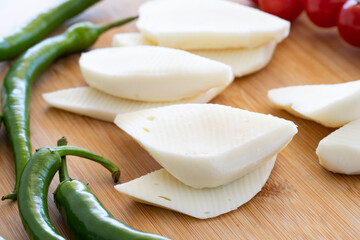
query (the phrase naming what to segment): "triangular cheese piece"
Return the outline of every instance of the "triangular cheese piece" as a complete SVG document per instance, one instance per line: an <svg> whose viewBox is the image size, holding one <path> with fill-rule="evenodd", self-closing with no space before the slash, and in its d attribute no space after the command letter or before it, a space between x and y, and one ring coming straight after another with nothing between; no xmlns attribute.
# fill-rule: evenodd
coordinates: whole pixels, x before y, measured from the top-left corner
<svg viewBox="0 0 360 240"><path fill-rule="evenodd" d="M337 84L310 85L286 87L270 90L268 94L269 99L278 107L286 110L295 115L308 119L310 119L328 127L339 127L351 121L360 117L360 80L356 81Z"/></svg>
<svg viewBox="0 0 360 240"><path fill-rule="evenodd" d="M146 38L160 46L189 50L198 49L208 49L245 48L251 48L260 46L268 43L271 41L280 42L289 34L290 24L289 22L254 8L235 3L229 1L219 0L155 0L144 3L139 9L139 19L137 23L137 27Z"/></svg>
<svg viewBox="0 0 360 240"><path fill-rule="evenodd" d="M195 97L179 101L167 102L151 102L135 101L112 96L90 87L81 87L62 90L43 94L45 101L52 106L61 109L105 121L113 122L117 114L120 114L137 111L152 108L176 104L193 103L206 103L210 101L227 87L232 82L230 81L224 86L211 89L205 93Z"/></svg>
<svg viewBox="0 0 360 240"><path fill-rule="evenodd" d="M232 69L233 74L237 77L244 76L255 72L265 67L270 61L276 47L276 43L272 40L271 42L261 46L255 48L247 49L243 48L233 49L205 50L189 50L191 53L214 60L229 65ZM116 47L130 46L151 45L156 45L145 38L139 33L122 33L114 35L113 40L113 46Z"/></svg>
<svg viewBox="0 0 360 240"><path fill-rule="evenodd" d="M328 136L321 140L316 151L320 161L319 161L322 166L328 170L337 173L341 173L351 175L355 175L360 174L360 118L349 123L337 130L332 133Z"/></svg>
<svg viewBox="0 0 360 240"><path fill-rule="evenodd" d="M255 113L222 105L210 104L180 104L165 107L150 109L116 116L115 122L118 126L130 135L143 147L171 174L185 184L195 188L216 187L230 182L244 175L258 167L268 158L275 155L288 144L297 131L296 127L292 122L269 115Z"/></svg>
<svg viewBox="0 0 360 240"><path fill-rule="evenodd" d="M129 196L137 201L165 208L183 213L193 217L203 219L215 217L236 209L250 200L259 192L265 184L273 168L276 156L265 162L258 168L238 179L225 185L214 188L196 189L188 186L179 181L170 174L164 169L156 171L126 183L121 184L114 186L118 191Z"/></svg>
<svg viewBox="0 0 360 240"><path fill-rule="evenodd" d="M193 97L206 92L210 89L223 86L233 79L233 75L230 67L222 63L193 54L182 50L153 46L130 46L132 47L110 48L106 48L93 50L82 55L79 61L81 72L86 82L92 87L114 96L133 100L144 101L159 102L176 101Z"/></svg>

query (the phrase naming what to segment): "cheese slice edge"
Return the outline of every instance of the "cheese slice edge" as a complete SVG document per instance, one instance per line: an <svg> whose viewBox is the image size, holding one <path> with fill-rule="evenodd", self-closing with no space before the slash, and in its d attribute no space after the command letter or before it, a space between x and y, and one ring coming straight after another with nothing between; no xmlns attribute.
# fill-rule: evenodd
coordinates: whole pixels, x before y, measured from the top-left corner
<svg viewBox="0 0 360 240"><path fill-rule="evenodd" d="M233 78L232 70L228 65L181 50L156 46L130 46L118 48L108 48L96 49L82 54L79 60L80 68L83 76L85 80L90 86L114 96L138 101L159 102L177 101L195 96L206 92L210 89L223 86Z"/></svg>
<svg viewBox="0 0 360 240"><path fill-rule="evenodd" d="M359 149L360 141L360 137L358 133L360 132L360 118L347 124L333 132L329 135L320 141L316 150L316 154L318 155L319 159L319 163L326 169L333 172L338 173L350 175L356 175L360 174L360 147Z"/></svg>
<svg viewBox="0 0 360 240"><path fill-rule="evenodd" d="M73 113L87 116L104 121L113 122L117 114L121 114L152 108L176 104L189 103L206 103L210 101L226 88L232 81L228 81L227 85L211 89L204 93L189 99L184 99L180 101L166 102L148 102L136 101L115 97L100 91L91 87L81 87L62 90L52 92L43 94L43 97L47 103L53 107L68 111Z"/></svg>
<svg viewBox="0 0 360 240"><path fill-rule="evenodd" d="M336 84L329 84L309 85L291 86L269 90L268 97L273 104L277 107L283 109L296 116L312 120L328 127L340 127L351 121L360 117L360 80Z"/></svg>
<svg viewBox="0 0 360 240"><path fill-rule="evenodd" d="M264 45L254 48L248 49L244 48L228 49L202 50L187 50L190 52L197 55L221 62L230 66L235 77L239 77L248 75L260 70L266 66L270 61L272 57L276 47L276 41L272 41ZM141 33L135 32L131 33L122 33L114 35L112 45L115 47L134 46L147 45L151 46L155 46L156 44L145 38Z"/></svg>
<svg viewBox="0 0 360 240"><path fill-rule="evenodd" d="M241 47L248 48L256 47L267 43L273 40L279 42L289 35L290 22L284 20L256 9L228 1L214 0L198 0L194 1L178 0L167 1L165 0L155 0L143 4L139 9L139 18L137 25L140 32L149 39L161 46L170 47L188 50L197 49L214 49L237 48Z"/></svg>
<svg viewBox="0 0 360 240"><path fill-rule="evenodd" d="M236 209L250 200L262 189L270 175L276 160L276 155L266 161L263 165L244 176L230 183L215 188L197 189L187 186L175 178L164 169L158 170L123 184L116 185L115 189L137 201L148 204L172 210L200 219L212 218Z"/></svg>

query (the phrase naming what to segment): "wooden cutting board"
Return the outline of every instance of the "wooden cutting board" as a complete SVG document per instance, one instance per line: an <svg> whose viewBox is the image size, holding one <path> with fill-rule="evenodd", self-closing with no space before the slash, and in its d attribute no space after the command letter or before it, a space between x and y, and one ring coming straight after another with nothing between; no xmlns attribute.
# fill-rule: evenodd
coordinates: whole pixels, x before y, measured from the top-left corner
<svg viewBox="0 0 360 240"><path fill-rule="evenodd" d="M296 122L299 131L287 148L279 154L274 170L262 191L248 203L236 210L213 219L199 220L173 211L138 203L119 193L114 189L111 177L107 171L95 163L73 157L68 160L70 175L87 183L105 206L116 218L138 229L145 231L161 234L173 239L220 239L224 240L249 239L355 239L360 237L360 177L334 174L325 170L319 165L315 150L319 141L334 130L309 121L298 118L275 108L270 104L266 96L269 89L291 85L308 84L337 83L358 80L360 73L359 62L360 50L352 47L343 42L335 29L320 29L311 24L304 13L300 18L293 23L290 36L278 46L271 62L264 70L249 76L238 79L212 102L263 113L268 113ZM122 170L121 182L126 182L160 168L158 164L133 140L113 124L76 115L49 107L42 98L42 93L68 88L86 85L80 74L78 63L80 53L57 60L45 73L41 75L32 87L31 108L31 137L33 149L43 146L54 146L58 138L64 135L68 138L69 144L86 148L98 153L115 162ZM145 0L105 0L66 24L86 20L102 23L136 14L138 6ZM6 201L0 203L0 235L8 239L28 239L19 216L16 202ZM0 194L5 195L11 191L15 180L12 154L4 127L0 131ZM52 193L59 181L56 176L51 186L49 193L49 211L54 224L65 237L70 236L53 202ZM135 23L105 33L92 48L110 47L114 33L136 31ZM2 21L0 27L14 23L11 19L18 19L20 14L7 14L7 21ZM0 68L0 78L5 75L10 63L1 63ZM1 0L0 4L5 4L12 0Z"/></svg>

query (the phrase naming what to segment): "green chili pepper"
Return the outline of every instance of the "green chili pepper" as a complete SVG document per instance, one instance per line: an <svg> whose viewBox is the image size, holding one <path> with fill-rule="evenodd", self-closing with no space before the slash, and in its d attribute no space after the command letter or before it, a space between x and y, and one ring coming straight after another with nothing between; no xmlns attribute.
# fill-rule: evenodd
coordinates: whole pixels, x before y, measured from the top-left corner
<svg viewBox="0 0 360 240"><path fill-rule="evenodd" d="M59 172L60 179L60 183L54 193L54 200L70 231L75 239L100 240L169 240L168 238L158 235L150 233L147 233L134 229L127 225L115 219L103 206L91 191L87 184L75 179L71 179L68 174L65 156L62 160ZM58 145L62 145L63 143L58 142Z"/></svg>
<svg viewBox="0 0 360 240"><path fill-rule="evenodd" d="M1 93L4 122L11 144L15 161L16 183L13 193L3 197L2 199L17 199L17 190L22 172L26 163L31 156L31 148L29 132L29 111L30 89L32 83L54 60L64 55L83 51L93 44L102 33L111 28L122 25L136 19L136 17L132 17L112 23L108 25L94 25L88 22L75 24L62 34L51 38L46 39L29 49L14 62L4 79Z"/></svg>
<svg viewBox="0 0 360 240"><path fill-rule="evenodd" d="M0 38L0 61L14 58L35 44L48 35L60 26L67 20L77 15L101 0L63 0L54 6L45 10L8 35Z"/></svg>
<svg viewBox="0 0 360 240"><path fill-rule="evenodd" d="M22 221L26 231L31 239L47 240L64 239L50 222L47 205L47 195L49 186L55 174L59 170L61 163L61 157L68 155L73 155L89 159L99 163L110 171L115 182L118 181L120 174L119 168L108 160L88 150L76 147L61 146L52 148L46 147L38 149L27 164L23 172L20 182L18 196L18 206Z"/></svg>

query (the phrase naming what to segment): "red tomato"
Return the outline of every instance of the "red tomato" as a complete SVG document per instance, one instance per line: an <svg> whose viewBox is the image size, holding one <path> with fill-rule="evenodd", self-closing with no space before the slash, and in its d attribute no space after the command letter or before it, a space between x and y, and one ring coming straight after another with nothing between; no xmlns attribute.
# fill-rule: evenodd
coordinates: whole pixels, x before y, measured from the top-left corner
<svg viewBox="0 0 360 240"><path fill-rule="evenodd" d="M337 22L338 14L342 6L346 1L347 0L305 0L305 10L308 16L313 23L318 26L323 27L331 27L336 26Z"/></svg>
<svg viewBox="0 0 360 240"><path fill-rule="evenodd" d="M338 20L337 24L340 34L345 41L354 46L359 47L360 47L360 3L356 0L348 0L342 7L340 11L338 16Z"/></svg>
<svg viewBox="0 0 360 240"><path fill-rule="evenodd" d="M304 8L304 0L259 0L259 3L260 9L264 11L290 21L294 20L300 15Z"/></svg>
<svg viewBox="0 0 360 240"><path fill-rule="evenodd" d="M250 0L256 4L258 4L258 0Z"/></svg>

